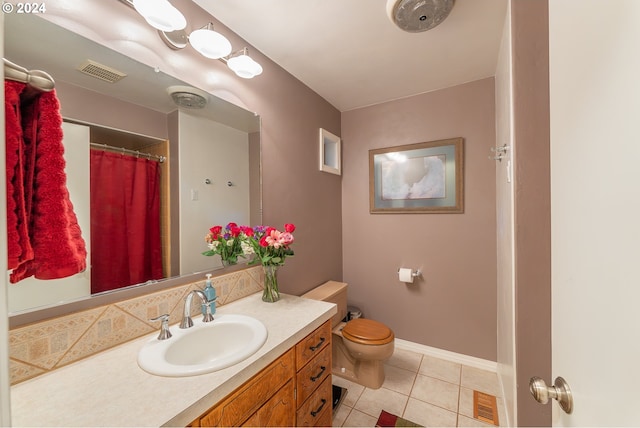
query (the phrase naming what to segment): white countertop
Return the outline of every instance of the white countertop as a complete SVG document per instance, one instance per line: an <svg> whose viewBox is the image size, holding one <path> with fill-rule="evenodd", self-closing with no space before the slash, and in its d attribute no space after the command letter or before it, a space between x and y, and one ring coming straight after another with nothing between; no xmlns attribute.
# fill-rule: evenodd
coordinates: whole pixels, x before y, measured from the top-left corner
<svg viewBox="0 0 640 428"><path fill-rule="evenodd" d="M337 309L334 304L282 294L280 301L273 303L261 302L261 292L250 296L217 308L217 314L240 314L252 316L264 323L268 331L268 338L260 350L243 362L222 370L197 376L172 378L152 375L140 369L136 361L138 352L147 341L157 336L158 332L129 342L67 366L11 387L12 426L80 426L87 427L110 426L185 426L226 396L334 315Z"/></svg>

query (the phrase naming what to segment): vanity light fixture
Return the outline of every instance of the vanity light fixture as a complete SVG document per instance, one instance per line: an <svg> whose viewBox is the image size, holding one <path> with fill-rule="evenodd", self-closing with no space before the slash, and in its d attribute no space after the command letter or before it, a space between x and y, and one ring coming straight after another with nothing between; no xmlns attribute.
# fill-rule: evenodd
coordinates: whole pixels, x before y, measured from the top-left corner
<svg viewBox="0 0 640 428"><path fill-rule="evenodd" d="M206 26L194 31L188 36L188 40L194 49L204 56L211 59L217 59L228 56L231 53L232 49L231 43L221 34L213 30L213 23L208 23Z"/></svg>
<svg viewBox="0 0 640 428"><path fill-rule="evenodd" d="M252 78L262 73L263 69L259 64L248 55L248 48L244 48L228 57L226 60L228 67L240 77L248 79Z"/></svg>
<svg viewBox="0 0 640 428"><path fill-rule="evenodd" d="M213 29L214 24L210 23L188 34L185 30L187 23L183 15L167 0L119 0L135 9L152 26L157 29L160 37L167 46L175 50L184 49L189 43L198 52L206 58L215 59L225 62L234 73L240 77L250 79L262 73L262 67L248 55L248 47L232 53L232 46L228 39Z"/></svg>
<svg viewBox="0 0 640 428"><path fill-rule="evenodd" d="M186 19L179 10L172 5L168 0L132 0L132 4L136 11L153 27L161 31L172 31L181 30L185 28L187 24Z"/></svg>

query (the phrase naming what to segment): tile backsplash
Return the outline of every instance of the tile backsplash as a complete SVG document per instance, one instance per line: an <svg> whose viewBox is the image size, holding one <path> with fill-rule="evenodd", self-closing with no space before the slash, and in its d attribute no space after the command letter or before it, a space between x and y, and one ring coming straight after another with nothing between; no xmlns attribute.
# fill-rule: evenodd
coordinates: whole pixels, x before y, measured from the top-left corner
<svg viewBox="0 0 640 428"><path fill-rule="evenodd" d="M187 293L196 288L203 289L206 282L202 280L131 299L67 315L12 329L9 333L10 376L12 385L56 369L128 341L159 330L159 324L148 320L165 313L170 313L170 324L174 324L182 318L183 300ZM262 290L263 277L262 268L258 266L211 278L217 293L217 307ZM200 311L200 304L192 305L194 314Z"/></svg>

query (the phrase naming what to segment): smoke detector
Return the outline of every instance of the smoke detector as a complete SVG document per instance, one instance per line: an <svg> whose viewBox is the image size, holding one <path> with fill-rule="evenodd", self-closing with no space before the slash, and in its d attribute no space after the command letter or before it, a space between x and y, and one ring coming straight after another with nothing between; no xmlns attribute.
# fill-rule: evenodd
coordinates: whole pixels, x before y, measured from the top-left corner
<svg viewBox="0 0 640 428"><path fill-rule="evenodd" d="M166 89L167 91L176 105L180 107L192 109L202 109L207 105L208 99L208 95L206 92L196 88L188 86L172 86Z"/></svg>

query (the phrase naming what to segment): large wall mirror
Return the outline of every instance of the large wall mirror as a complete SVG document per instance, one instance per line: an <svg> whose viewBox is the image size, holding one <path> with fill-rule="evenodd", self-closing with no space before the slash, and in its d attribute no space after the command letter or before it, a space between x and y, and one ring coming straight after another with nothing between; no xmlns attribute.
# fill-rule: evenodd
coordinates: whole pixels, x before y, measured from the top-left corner
<svg viewBox="0 0 640 428"><path fill-rule="evenodd" d="M175 279L223 267L217 257L205 257L200 254L207 249L204 236L210 226L231 222L254 225L261 223L260 118L255 114L195 88L188 90L204 96L207 105L200 109L177 107L167 88L190 86L183 82L34 15L7 14L4 18L6 59L26 68L44 70L54 78L64 120L65 147L68 181L73 202L91 254L100 250L114 252L105 241L91 235L91 222L95 209L89 201L96 197L96 190L88 178L92 175L89 160L91 153L98 151L118 153L118 149L151 160L161 156L167 159L160 164L160 224L162 239L162 275L140 284L119 284L113 287L101 288L92 283L90 270L70 278L48 281L29 279L8 285L9 310L13 326L66 312L55 309L75 304L85 308L122 298L134 288L137 295L175 283ZM113 83L79 71L82 64L112 72L121 72L127 76Z"/></svg>

